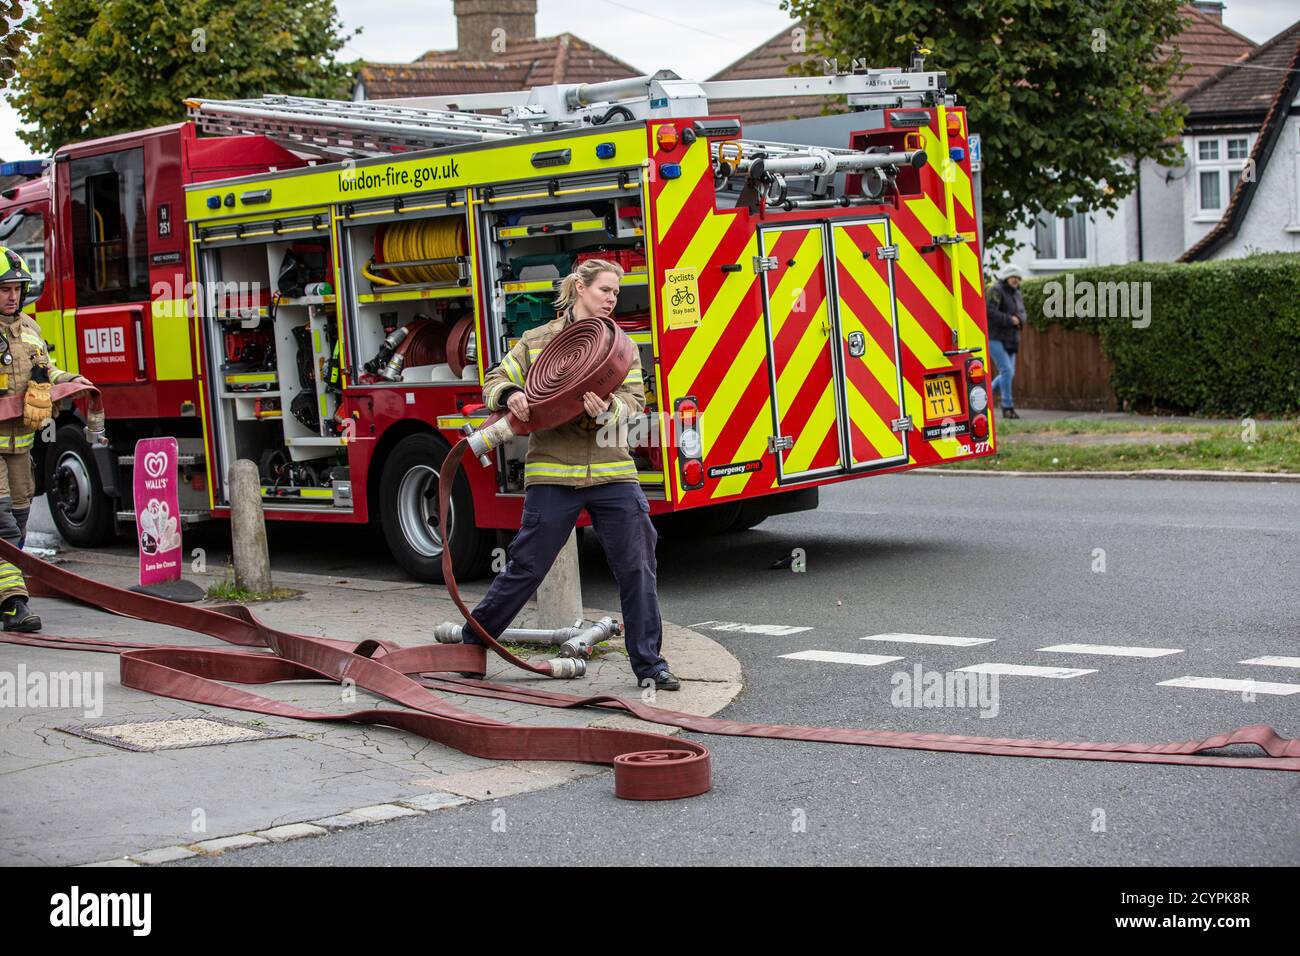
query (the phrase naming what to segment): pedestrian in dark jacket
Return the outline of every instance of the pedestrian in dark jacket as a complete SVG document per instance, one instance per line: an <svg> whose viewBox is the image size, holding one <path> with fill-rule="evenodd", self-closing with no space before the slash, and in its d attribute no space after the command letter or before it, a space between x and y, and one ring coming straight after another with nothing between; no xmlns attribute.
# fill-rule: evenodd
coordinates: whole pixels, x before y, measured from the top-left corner
<svg viewBox="0 0 1300 956"><path fill-rule="evenodd" d="M1011 264L1002 268L998 275L999 280L989 288L987 296L987 312L990 355L999 373L992 381L992 390L1000 394L1003 415L1007 418L1020 418L1014 407L1012 388L1021 329L1026 321L1026 312L1019 287L1024 274L1018 266Z"/></svg>

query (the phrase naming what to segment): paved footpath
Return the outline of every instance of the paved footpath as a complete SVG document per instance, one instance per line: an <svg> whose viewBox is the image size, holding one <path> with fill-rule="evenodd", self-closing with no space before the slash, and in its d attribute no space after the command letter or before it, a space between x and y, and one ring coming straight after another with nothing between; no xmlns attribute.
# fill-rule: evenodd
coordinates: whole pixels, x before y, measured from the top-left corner
<svg viewBox="0 0 1300 956"><path fill-rule="evenodd" d="M550 787L610 770L603 766L558 762L501 762L476 758L395 729L351 724L321 724L195 705L121 687L114 656L0 644L0 686L18 687L18 700L0 699L0 865L149 864L307 836ZM288 573L275 575L275 585L300 590L299 597L250 605L265 623L299 633L350 639L381 638L406 646L429 642L434 623L460 619L444 588L407 581L366 580ZM718 643L690 629L664 622L664 653L684 687L675 694L661 693L659 703L700 715L713 715L736 697L741 689L740 663ZM206 636L118 617L67 601L39 597L34 602L49 635L203 645L215 643ZM209 722L132 728L189 745L144 752L72 735L60 727L216 717L282 736L219 744L194 745L234 729ZM620 641L590 662L586 678L562 683L527 675L493 656L487 679L581 693L640 695ZM516 724L618 726L671 734L677 731L603 711L567 711L447 694L456 707ZM313 709L344 712L368 705L394 706L357 689L349 701L335 684L302 682L256 688L260 694ZM72 571L122 587L136 583L135 561L118 556L74 551L55 558ZM83 672L88 692L70 708L31 689L57 673ZM534 607L524 609L514 626L536 626ZM471 606L482 594L482 584L462 590ZM186 574L205 589L220 576ZM588 608L587 620L613 613Z"/></svg>

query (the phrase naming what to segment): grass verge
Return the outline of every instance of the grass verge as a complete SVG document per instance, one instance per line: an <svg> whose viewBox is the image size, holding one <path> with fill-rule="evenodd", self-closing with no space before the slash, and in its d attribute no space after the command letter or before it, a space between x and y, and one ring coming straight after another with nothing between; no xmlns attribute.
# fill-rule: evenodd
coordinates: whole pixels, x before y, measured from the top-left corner
<svg viewBox="0 0 1300 956"><path fill-rule="evenodd" d="M1300 421L1260 422L1251 428L1234 421L1218 425L1120 420L1065 419L1051 422L1001 421L997 423L998 453L995 457L955 463L944 467L1007 471L1121 471L1158 469L1300 473Z"/></svg>
<svg viewBox="0 0 1300 956"><path fill-rule="evenodd" d="M207 600L241 603L251 603L289 599L300 596L303 592L297 589L280 587L275 587L269 592L257 592L239 588L230 577L208 588L206 594Z"/></svg>

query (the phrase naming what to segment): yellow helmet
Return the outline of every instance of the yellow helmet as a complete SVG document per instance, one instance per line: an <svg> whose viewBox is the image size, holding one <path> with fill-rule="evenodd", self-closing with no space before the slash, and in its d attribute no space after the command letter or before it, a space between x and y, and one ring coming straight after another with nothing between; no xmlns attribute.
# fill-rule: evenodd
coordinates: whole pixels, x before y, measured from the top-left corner
<svg viewBox="0 0 1300 956"><path fill-rule="evenodd" d="M25 300L33 278L23 258L17 253L7 247L0 246L0 284L21 283L22 287L18 307L20 311Z"/></svg>

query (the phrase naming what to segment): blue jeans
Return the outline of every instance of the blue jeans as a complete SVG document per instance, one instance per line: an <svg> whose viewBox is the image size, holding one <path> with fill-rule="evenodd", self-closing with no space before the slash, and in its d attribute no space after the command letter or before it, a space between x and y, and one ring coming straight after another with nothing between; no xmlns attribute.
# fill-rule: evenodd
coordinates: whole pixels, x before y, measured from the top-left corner
<svg viewBox="0 0 1300 956"><path fill-rule="evenodd" d="M510 547L508 562L472 613L488 633L496 637L509 625L542 581L572 531L581 510L586 508L619 587L626 645L633 672L639 680L653 676L668 666L661 654L662 628L657 596L656 531L650 521L648 503L637 482L613 482L579 489L558 485L536 484L527 487L520 531ZM481 643L477 638L466 635L465 644Z"/></svg>
<svg viewBox="0 0 1300 956"><path fill-rule="evenodd" d="M989 343L990 354L999 374L992 380L991 387L994 392L1000 392L1002 407L1009 408L1014 406L1012 394L1012 382L1014 377L1016 354L1007 351L1003 342L995 338L990 338Z"/></svg>

